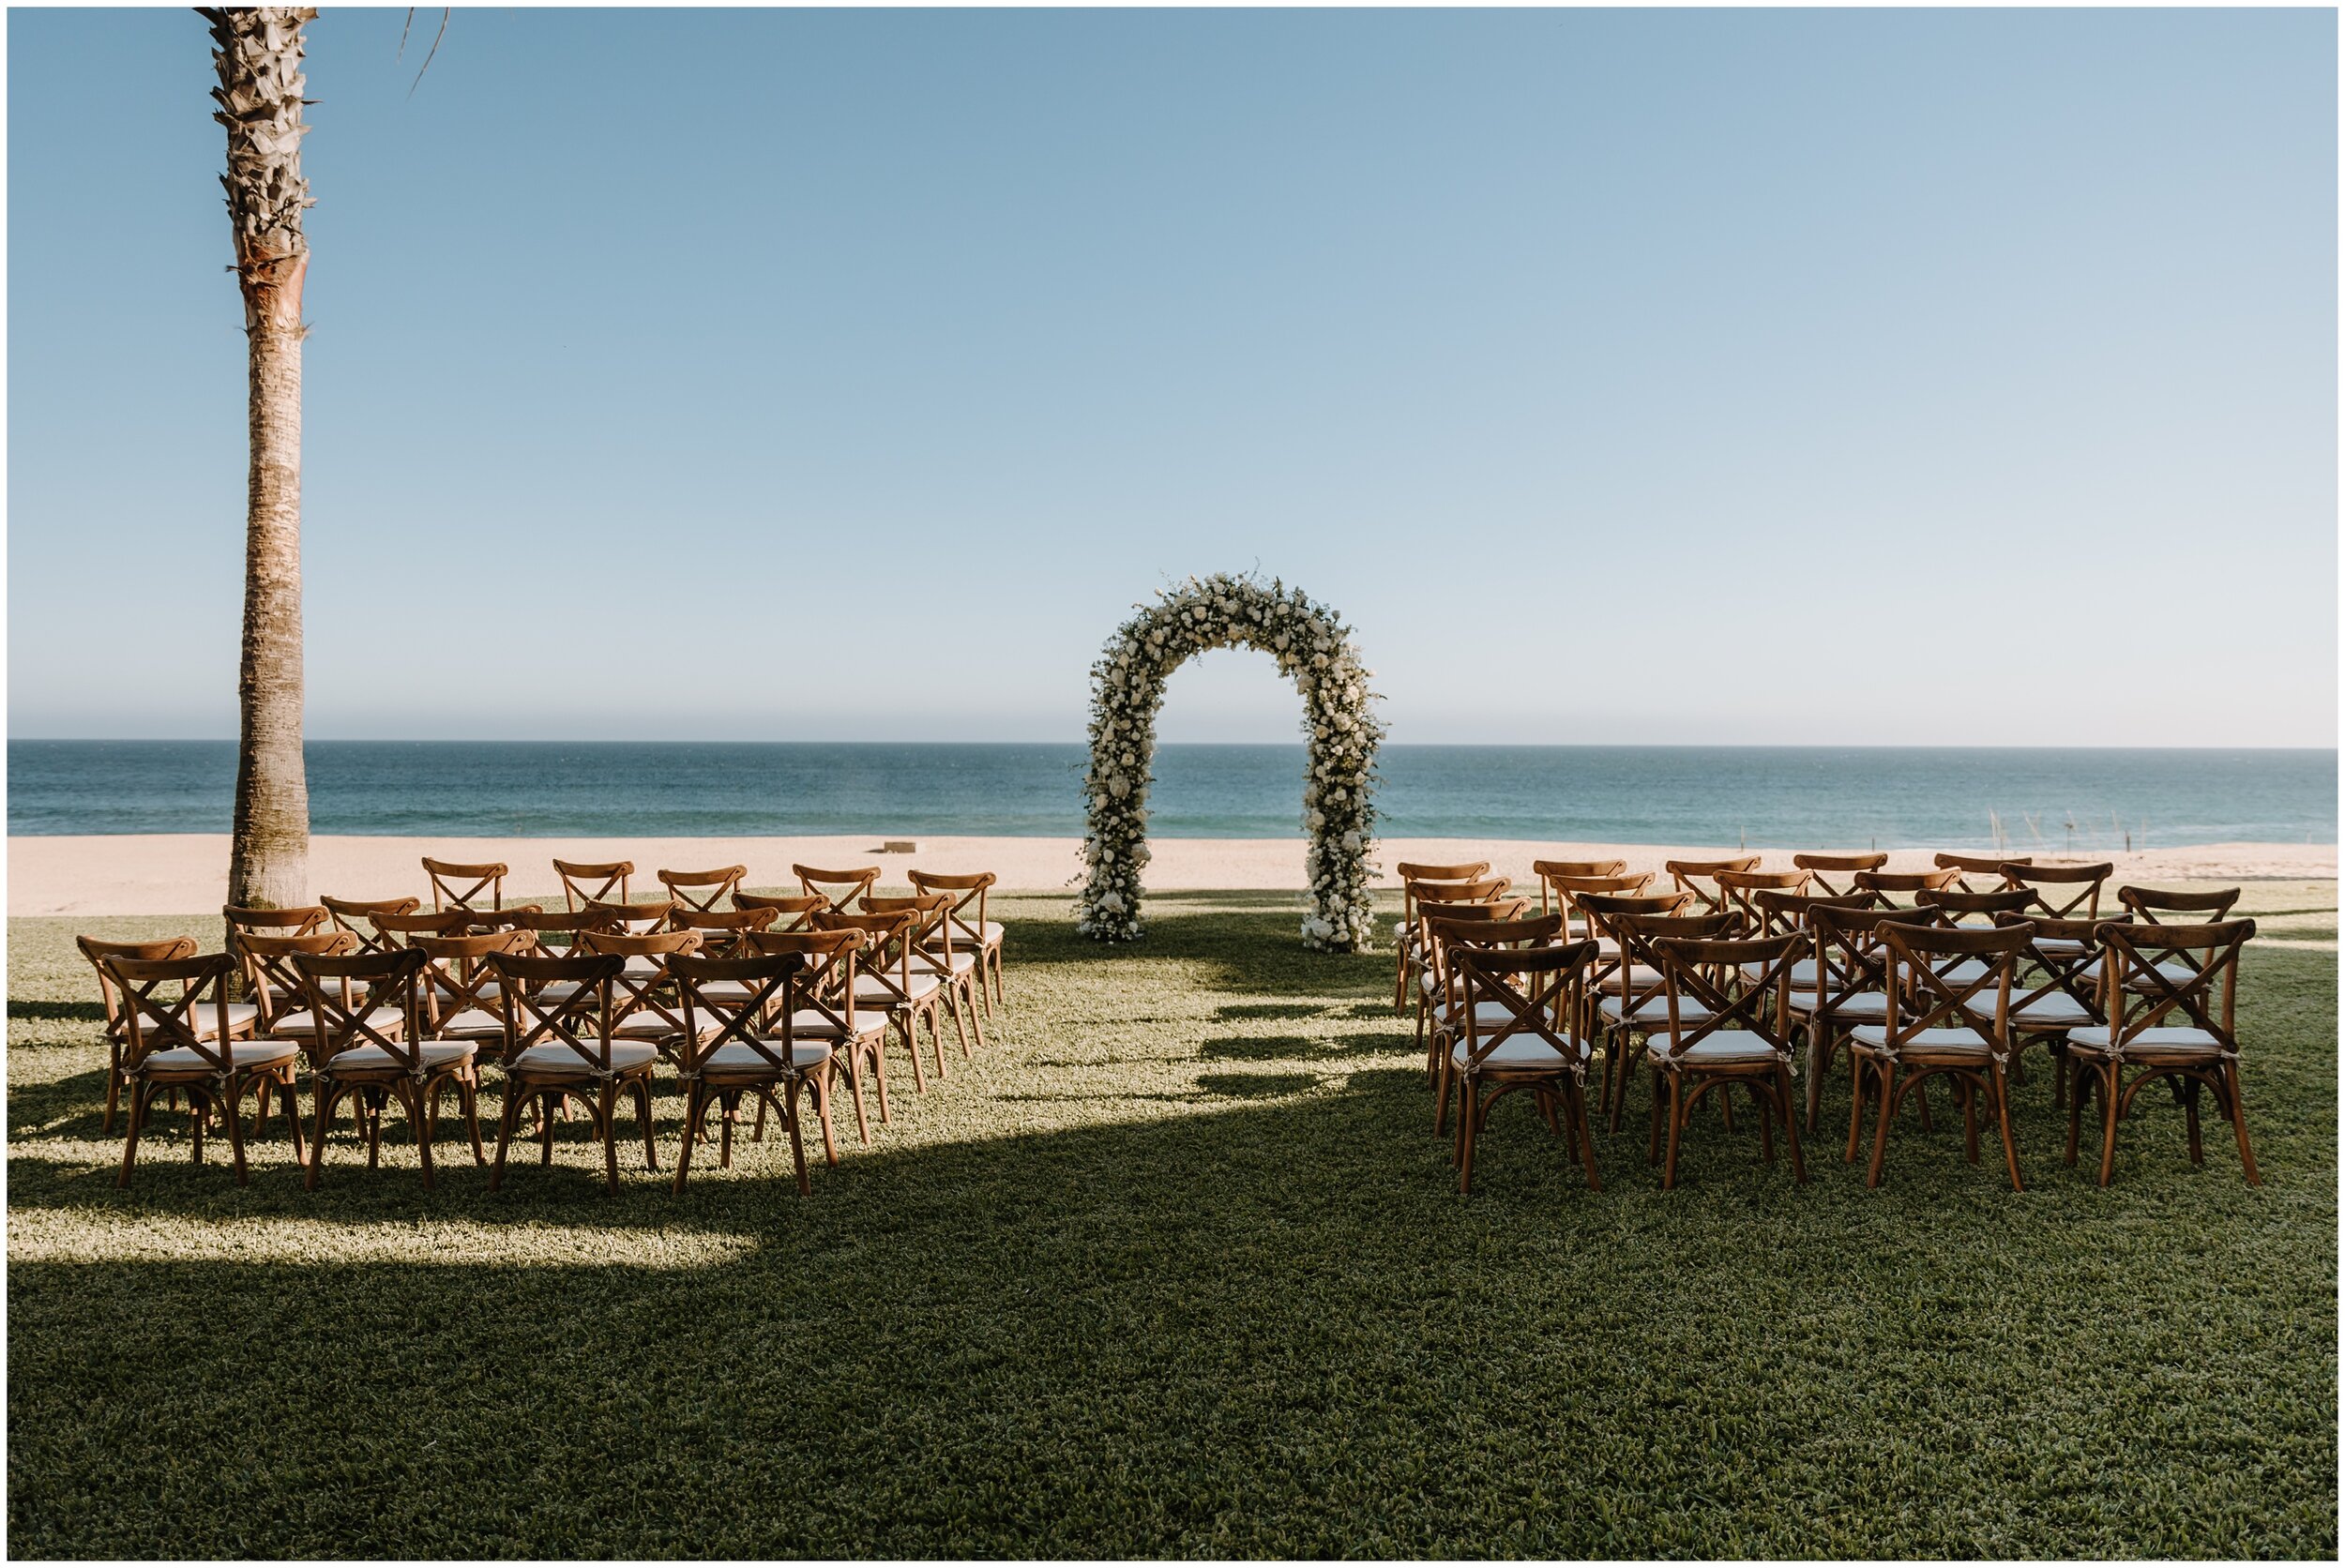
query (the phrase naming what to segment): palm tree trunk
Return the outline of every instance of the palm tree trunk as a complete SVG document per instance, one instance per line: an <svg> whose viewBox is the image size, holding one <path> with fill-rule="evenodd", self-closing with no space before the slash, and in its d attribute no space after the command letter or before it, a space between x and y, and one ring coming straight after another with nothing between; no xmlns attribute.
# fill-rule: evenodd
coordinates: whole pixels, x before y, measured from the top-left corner
<svg viewBox="0 0 2345 1568"><path fill-rule="evenodd" d="M283 907L308 902L309 813L302 741L304 685L300 563L301 308L308 256L301 213L311 203L301 170L303 26L317 14L310 8L201 8L212 29L219 122L227 128L227 194L249 339L250 451L246 582L239 682L240 737L229 884L232 904Z"/></svg>

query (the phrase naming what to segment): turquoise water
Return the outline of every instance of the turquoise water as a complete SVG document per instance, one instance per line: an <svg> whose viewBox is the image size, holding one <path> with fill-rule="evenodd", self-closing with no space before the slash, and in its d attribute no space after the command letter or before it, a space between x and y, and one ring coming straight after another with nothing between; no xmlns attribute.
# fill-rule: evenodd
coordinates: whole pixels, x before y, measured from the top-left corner
<svg viewBox="0 0 2345 1568"><path fill-rule="evenodd" d="M1385 835L1698 844L1989 847L1992 811L2013 846L2103 850L2226 841L2337 842L2336 750L2217 750L1396 746L1383 751L1378 803ZM1081 745L314 742L308 748L313 832L335 835L580 837L870 834L1068 836L1081 834ZM8 742L8 822L11 835L225 832L229 826L235 756L226 742ZM1278 837L1297 834L1304 749L1297 746L1164 746L1157 754L1151 830L1157 837Z"/></svg>

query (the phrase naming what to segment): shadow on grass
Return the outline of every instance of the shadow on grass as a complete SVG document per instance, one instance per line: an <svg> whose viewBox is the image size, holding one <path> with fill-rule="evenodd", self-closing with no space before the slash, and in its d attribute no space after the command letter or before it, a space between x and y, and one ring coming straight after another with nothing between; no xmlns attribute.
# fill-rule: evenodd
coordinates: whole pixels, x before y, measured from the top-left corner
<svg viewBox="0 0 2345 1568"><path fill-rule="evenodd" d="M103 1021L103 1010L98 1003L71 1003L38 1001L21 1001L12 999L8 1003L7 1017L12 1020L65 1021L98 1023Z"/></svg>

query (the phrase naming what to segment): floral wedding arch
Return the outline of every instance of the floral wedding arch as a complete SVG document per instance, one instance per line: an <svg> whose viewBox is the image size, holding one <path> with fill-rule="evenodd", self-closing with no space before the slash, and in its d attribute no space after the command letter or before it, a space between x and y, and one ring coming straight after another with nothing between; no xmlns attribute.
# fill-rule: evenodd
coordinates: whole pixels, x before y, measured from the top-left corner
<svg viewBox="0 0 2345 1568"><path fill-rule="evenodd" d="M1304 696L1309 761L1302 797L1311 908L1300 929L1307 946L1345 953L1370 945L1374 758L1383 731L1351 632L1331 611L1276 580L1218 575L1166 589L1111 639L1095 669L1090 766L1085 780L1089 832L1082 853L1088 874L1077 909L1077 930L1102 942L1133 941L1142 935L1142 870L1151 857L1145 842L1146 803L1157 714L1170 675L1191 656L1209 650L1236 645L1270 654Z"/></svg>

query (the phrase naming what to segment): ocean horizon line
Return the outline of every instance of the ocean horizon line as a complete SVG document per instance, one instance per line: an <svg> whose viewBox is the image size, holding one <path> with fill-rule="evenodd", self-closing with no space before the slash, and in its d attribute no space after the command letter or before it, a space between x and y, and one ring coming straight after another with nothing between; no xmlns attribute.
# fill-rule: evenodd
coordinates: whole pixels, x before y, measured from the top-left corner
<svg viewBox="0 0 2345 1568"><path fill-rule="evenodd" d="M2149 746L2067 744L1846 742L1385 741L1378 750L1635 750L2144 753L2337 753L2338 745L2271 746L2204 744ZM693 739L689 738L479 738L418 736L305 737L303 746L707 746L941 747L1088 746L1088 739L931 740L861 738ZM8 745L183 745L236 746L234 736L119 736L8 735ZM1307 743L1299 738L1288 741L1158 741L1156 748L1187 747L1304 749Z"/></svg>

